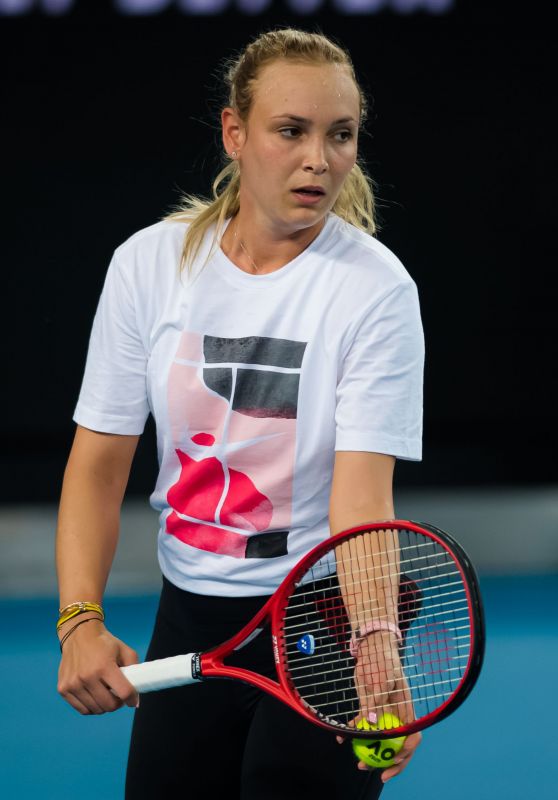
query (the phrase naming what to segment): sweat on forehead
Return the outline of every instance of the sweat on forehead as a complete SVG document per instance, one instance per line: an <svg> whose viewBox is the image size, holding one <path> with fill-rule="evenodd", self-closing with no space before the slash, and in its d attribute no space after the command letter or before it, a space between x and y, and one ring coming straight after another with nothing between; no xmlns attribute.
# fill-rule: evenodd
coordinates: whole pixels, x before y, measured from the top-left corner
<svg viewBox="0 0 558 800"><path fill-rule="evenodd" d="M260 72L253 88L253 104L261 103L268 109L281 110L288 105L301 105L301 111L305 108L316 108L325 106L342 105L345 113L358 117L360 102L360 93L347 65L326 63L320 64L310 64L281 59L265 66ZM297 114L296 108L289 107L288 111Z"/></svg>

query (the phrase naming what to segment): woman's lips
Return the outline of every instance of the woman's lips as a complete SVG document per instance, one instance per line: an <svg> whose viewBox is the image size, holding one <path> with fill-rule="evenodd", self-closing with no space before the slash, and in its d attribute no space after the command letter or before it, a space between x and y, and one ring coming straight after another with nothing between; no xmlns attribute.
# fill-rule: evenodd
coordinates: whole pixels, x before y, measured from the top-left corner
<svg viewBox="0 0 558 800"><path fill-rule="evenodd" d="M300 203L304 205L314 205L318 203L325 197L325 193L313 193L293 190L293 194L296 196Z"/></svg>

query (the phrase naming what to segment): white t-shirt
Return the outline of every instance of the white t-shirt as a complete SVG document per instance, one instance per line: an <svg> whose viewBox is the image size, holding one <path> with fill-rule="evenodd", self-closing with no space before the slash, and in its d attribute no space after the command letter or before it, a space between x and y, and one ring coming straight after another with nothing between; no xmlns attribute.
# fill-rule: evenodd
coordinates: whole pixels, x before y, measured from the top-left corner
<svg viewBox="0 0 558 800"><path fill-rule="evenodd" d="M219 247L201 270L211 244L214 229L208 230L191 277L178 269L187 224L173 221L160 222L136 233L114 252L93 325L83 384L73 420L94 431L132 435L141 434L150 411L156 422L160 471L150 504L161 513L158 546L161 571L176 586L198 594L236 596L269 594L307 550L329 536L328 507L335 450L379 452L410 460L421 460L424 344L416 286L398 259L375 239L330 213L320 234L301 255L269 275L247 274L230 261Z"/></svg>

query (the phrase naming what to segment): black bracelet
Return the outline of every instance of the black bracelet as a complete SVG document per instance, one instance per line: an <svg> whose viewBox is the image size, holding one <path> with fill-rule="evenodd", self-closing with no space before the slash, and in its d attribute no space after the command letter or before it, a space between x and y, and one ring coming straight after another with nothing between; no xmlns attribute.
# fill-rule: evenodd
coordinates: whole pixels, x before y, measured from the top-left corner
<svg viewBox="0 0 558 800"><path fill-rule="evenodd" d="M83 620L75 624L70 630L66 632L62 638L59 643L60 645L60 652L62 652L63 645L69 637L79 626L91 621L95 620L100 621L104 621L99 617L93 617Z"/></svg>

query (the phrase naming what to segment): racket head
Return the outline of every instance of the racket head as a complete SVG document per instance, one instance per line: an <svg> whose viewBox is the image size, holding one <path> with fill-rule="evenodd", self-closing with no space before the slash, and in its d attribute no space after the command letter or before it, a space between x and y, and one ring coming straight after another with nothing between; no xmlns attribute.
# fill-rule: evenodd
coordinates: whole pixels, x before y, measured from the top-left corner
<svg viewBox="0 0 558 800"><path fill-rule="evenodd" d="M272 599L270 614L279 682L289 704L321 727L361 738L370 738L370 731L355 729L355 722L362 714L355 678L357 663L350 650L350 640L355 631L347 612L349 582L366 594L372 582L372 595L377 588L377 549L391 543L392 580L398 580L398 623L403 638L398 647L399 662L408 690L404 707L387 701L385 706L374 706L378 716L404 708L385 727L374 732L374 739L385 739L421 730L448 716L466 699L478 677L484 656L484 617L477 575L465 551L449 534L429 524L405 520L394 520L362 525L342 532L317 545L287 576ZM374 616L374 608L363 609L363 617L356 619L357 625ZM339 562L344 563L343 591L340 587L338 567ZM374 634L374 642L385 643L388 638Z"/></svg>

